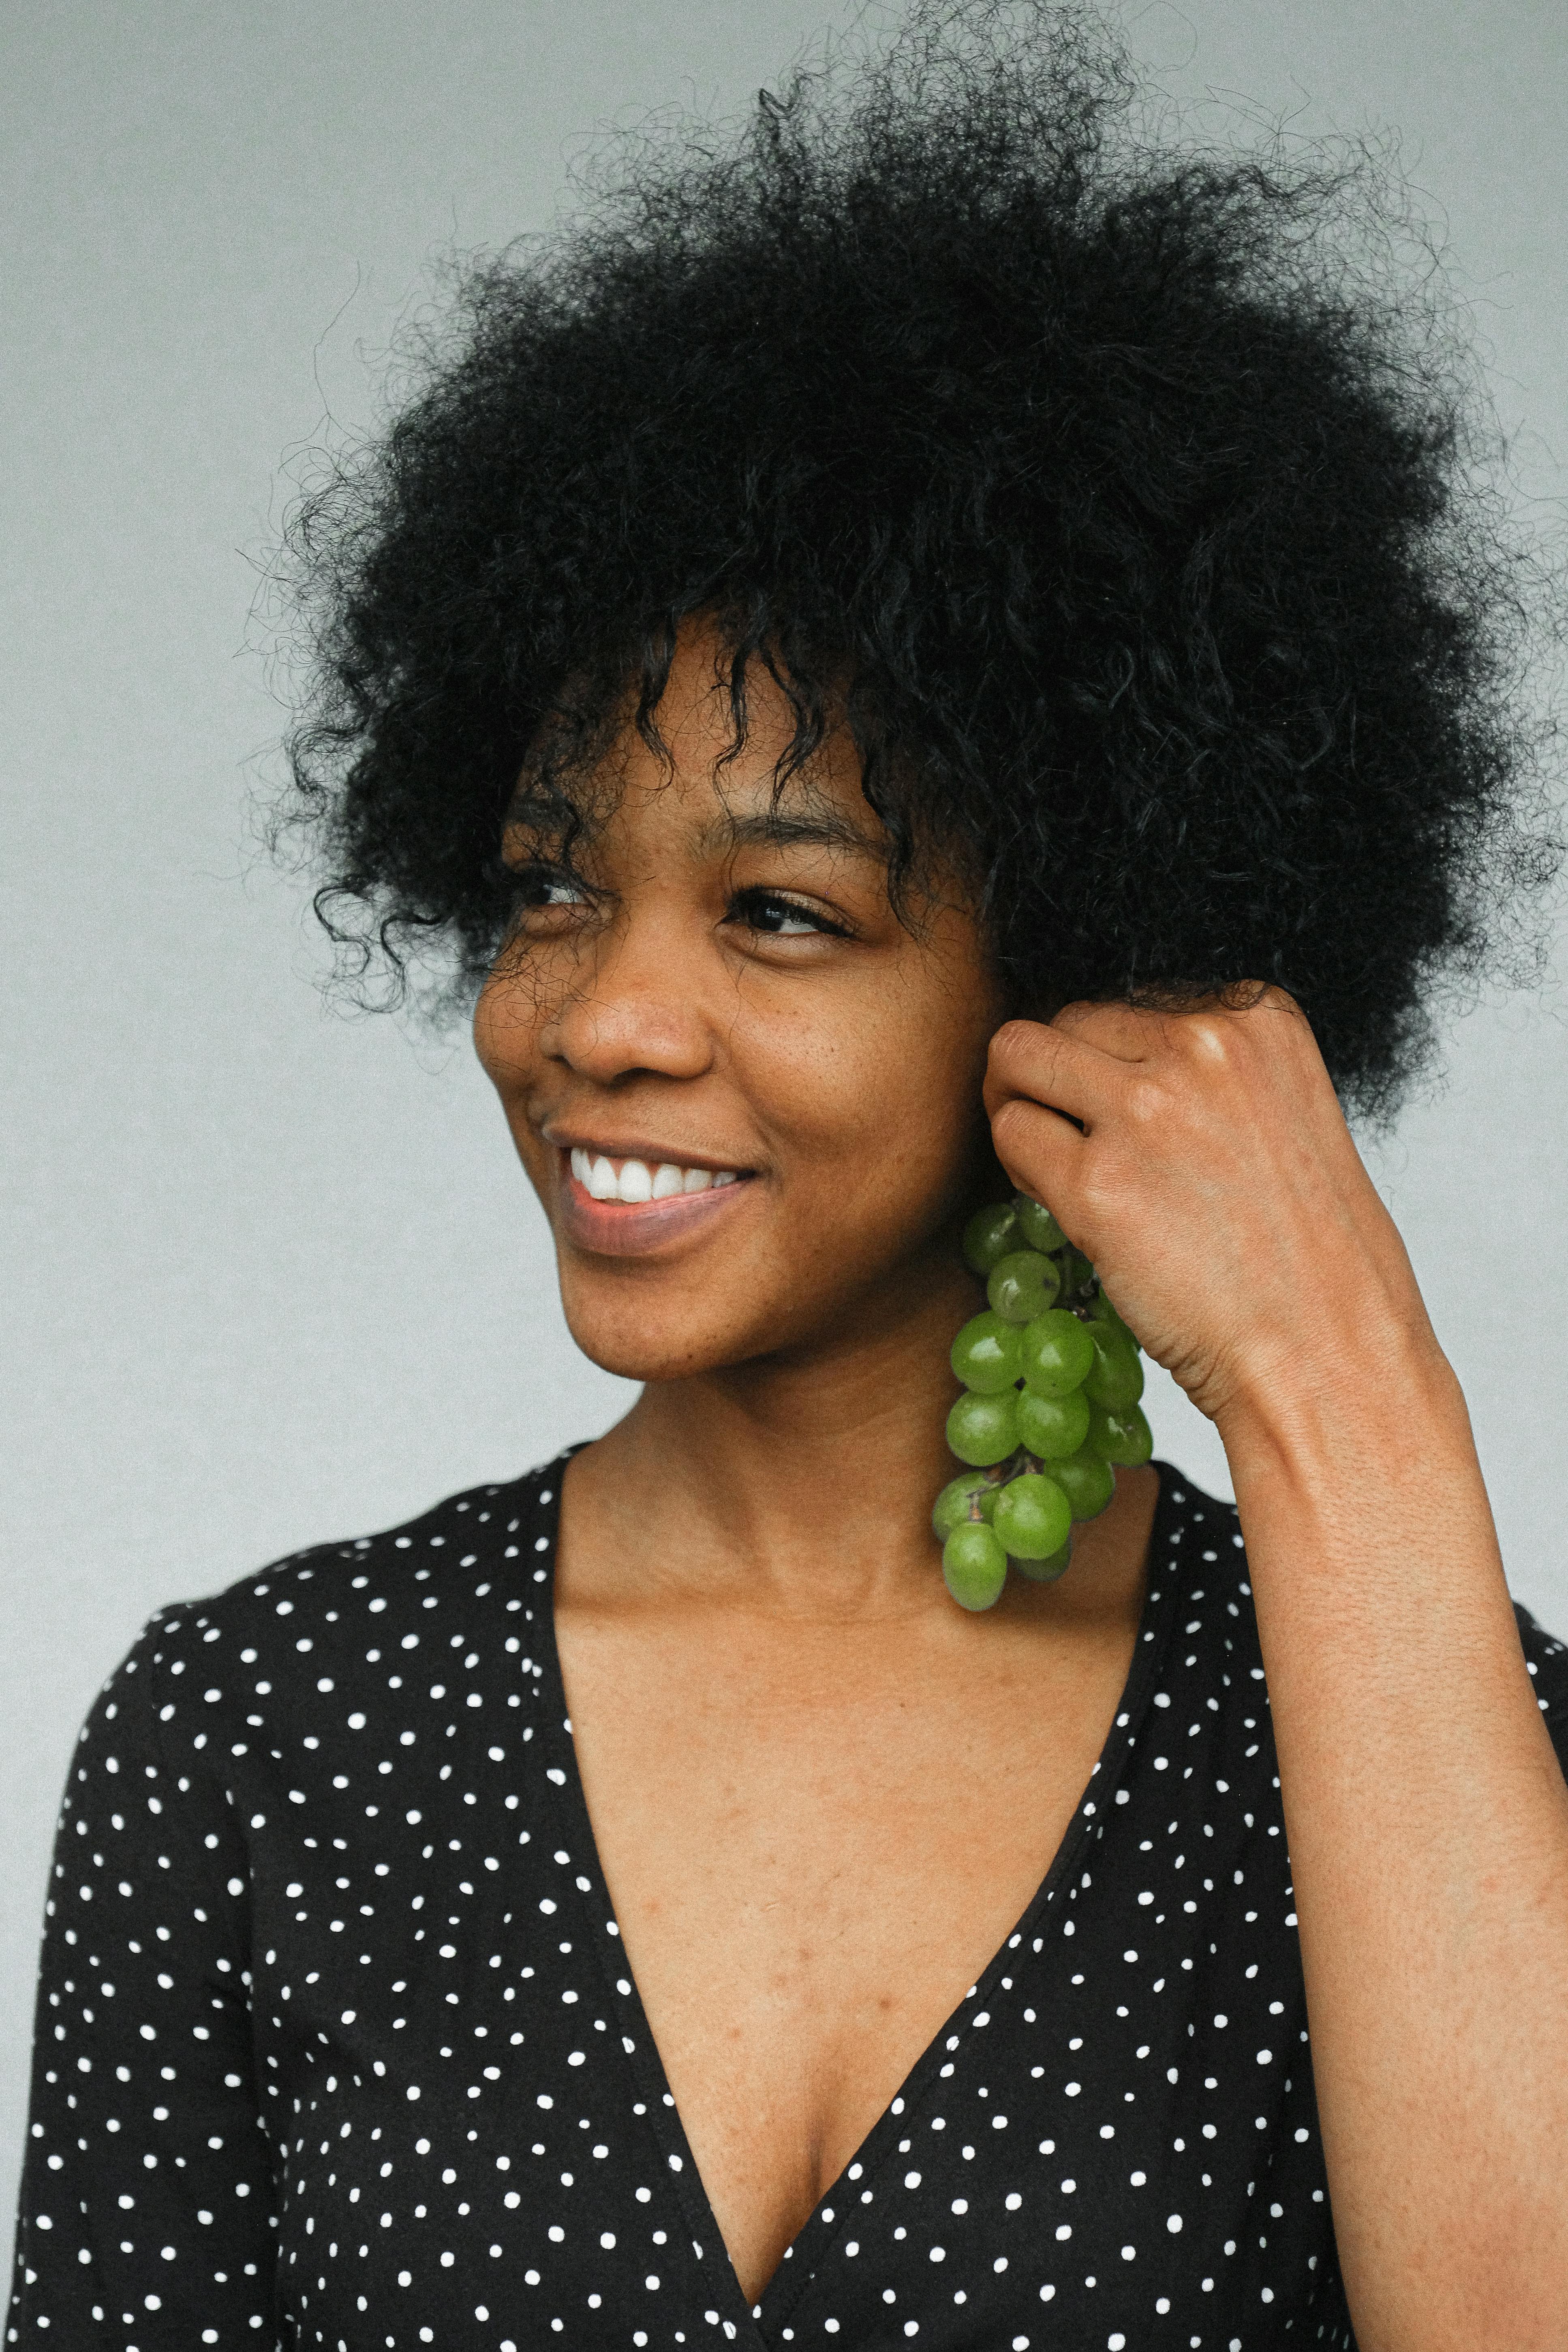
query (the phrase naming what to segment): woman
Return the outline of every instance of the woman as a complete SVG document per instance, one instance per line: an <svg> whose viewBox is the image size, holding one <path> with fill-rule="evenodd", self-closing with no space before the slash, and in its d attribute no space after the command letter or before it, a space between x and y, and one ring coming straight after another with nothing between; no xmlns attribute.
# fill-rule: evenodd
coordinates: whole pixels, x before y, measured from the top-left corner
<svg viewBox="0 0 1568 2352"><path fill-rule="evenodd" d="M1132 143L1116 62L1067 16L1005 39L988 11L922 14L880 68L763 102L743 146L655 157L553 247L494 267L384 442L307 507L295 541L320 659L296 771L331 856L328 919L366 955L439 936L556 1246L574 1337L643 1391L616 1429L542 1469L161 1612L94 1710L68 1791L47 1935L13 2341L129 2347L768 2345L1519 2347L1556 2343L1568 2285L1568 1654L1510 1603L1462 1401L1339 1103L1386 1108L1416 1060L1434 975L1479 954L1499 894L1550 863L1524 822L1531 744L1510 708L1509 556L1458 470L1462 410L1388 311L1312 243L1344 188ZM1133 1328L1220 1430L1237 1484L1234 1511L1163 1465L1124 1470L1064 1575L966 1614L945 1592L928 1514L946 1478L951 1339L981 1298L958 1244L973 1211L1015 1188L1050 1206Z"/></svg>

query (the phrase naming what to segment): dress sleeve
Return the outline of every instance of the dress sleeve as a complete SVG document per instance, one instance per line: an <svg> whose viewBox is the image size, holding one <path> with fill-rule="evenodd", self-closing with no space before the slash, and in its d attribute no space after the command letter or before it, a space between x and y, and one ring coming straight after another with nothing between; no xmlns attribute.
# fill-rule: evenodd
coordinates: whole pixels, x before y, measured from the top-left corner
<svg viewBox="0 0 1568 2352"><path fill-rule="evenodd" d="M1538 1702L1564 1773L1568 1776L1568 1643L1545 1632L1525 1607L1515 1602L1515 1612L1527 1665Z"/></svg>
<svg viewBox="0 0 1568 2352"><path fill-rule="evenodd" d="M95 2352L191 2352L197 2347L274 2347L274 2195L270 2147L260 2125L249 2002L247 1852L221 1781L222 1759L201 1735L175 1759L164 1754L160 1723L173 1716L174 1675L200 1677L200 1636L179 1607L156 1617L101 1694L80 1735L59 1822L40 1968L31 2105L7 2344Z"/></svg>

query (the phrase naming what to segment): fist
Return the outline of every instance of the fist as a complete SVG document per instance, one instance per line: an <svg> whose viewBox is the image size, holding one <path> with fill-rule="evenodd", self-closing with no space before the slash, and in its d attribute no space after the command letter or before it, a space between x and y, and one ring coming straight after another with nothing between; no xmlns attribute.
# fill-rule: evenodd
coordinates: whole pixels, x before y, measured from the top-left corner
<svg viewBox="0 0 1568 2352"><path fill-rule="evenodd" d="M1373 1361L1384 1340L1436 1349L1405 1248L1355 1148L1307 1020L1284 991L1259 987L1181 1013L1107 1003L1070 1005L1048 1024L1010 1021L991 1040L984 1097L998 1158L1018 1189L1045 1203L1098 1270L1108 1293L1145 1349L1216 1424L1286 1408L1292 1393L1375 1373Z"/></svg>

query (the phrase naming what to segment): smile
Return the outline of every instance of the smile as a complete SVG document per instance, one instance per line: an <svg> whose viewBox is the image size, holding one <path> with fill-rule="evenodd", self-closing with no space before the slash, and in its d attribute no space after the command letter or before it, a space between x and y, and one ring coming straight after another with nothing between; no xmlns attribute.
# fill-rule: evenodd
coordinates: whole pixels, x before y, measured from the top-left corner
<svg viewBox="0 0 1568 2352"><path fill-rule="evenodd" d="M738 1213L738 1205L759 1196L753 1171L694 1166L633 1156L613 1157L584 1147L562 1148L557 1234L560 1241L595 1256L636 1258L682 1250Z"/></svg>
<svg viewBox="0 0 1568 2352"><path fill-rule="evenodd" d="M569 1152L571 1174L595 1202L638 1205L732 1185L740 1181L742 1171L681 1166L668 1161L652 1165L641 1159L628 1158L618 1160L575 1147Z"/></svg>

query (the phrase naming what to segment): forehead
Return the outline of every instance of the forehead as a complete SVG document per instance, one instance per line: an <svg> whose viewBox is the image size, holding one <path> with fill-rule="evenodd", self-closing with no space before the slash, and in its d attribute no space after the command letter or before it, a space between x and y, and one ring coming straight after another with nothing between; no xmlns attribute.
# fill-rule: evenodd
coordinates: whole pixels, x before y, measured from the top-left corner
<svg viewBox="0 0 1568 2352"><path fill-rule="evenodd" d="M508 832L557 835L567 824L579 841L652 828L700 854L721 854L744 846L826 845L887 861L886 831L863 794L861 759L847 724L829 715L816 738L805 737L790 698L763 664L754 661L733 681L728 654L709 635L693 630L682 632L668 679L645 731L629 709L610 741L589 765L563 773L547 762L525 764L505 816Z"/></svg>

